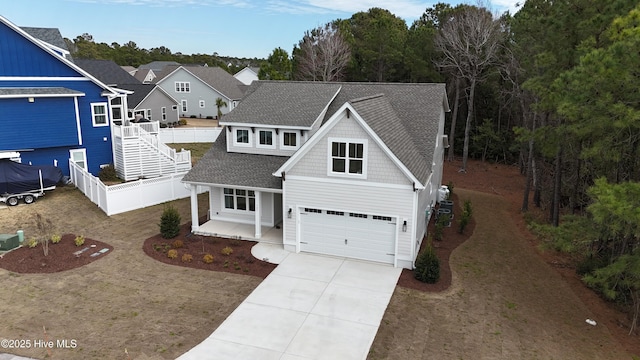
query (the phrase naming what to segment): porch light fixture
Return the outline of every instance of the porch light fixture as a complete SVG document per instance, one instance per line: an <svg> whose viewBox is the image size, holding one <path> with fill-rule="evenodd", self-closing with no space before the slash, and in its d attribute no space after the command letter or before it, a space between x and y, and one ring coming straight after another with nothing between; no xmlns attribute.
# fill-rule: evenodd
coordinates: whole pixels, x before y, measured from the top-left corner
<svg viewBox="0 0 640 360"><path fill-rule="evenodd" d="M28 100L29 103L33 103L35 101L34 97L29 97Z"/></svg>
<svg viewBox="0 0 640 360"><path fill-rule="evenodd" d="M287 213L287 217L290 219L292 216L292 208L289 208Z"/></svg>
<svg viewBox="0 0 640 360"><path fill-rule="evenodd" d="M403 220L402 229L403 232L406 232L407 230L407 220Z"/></svg>

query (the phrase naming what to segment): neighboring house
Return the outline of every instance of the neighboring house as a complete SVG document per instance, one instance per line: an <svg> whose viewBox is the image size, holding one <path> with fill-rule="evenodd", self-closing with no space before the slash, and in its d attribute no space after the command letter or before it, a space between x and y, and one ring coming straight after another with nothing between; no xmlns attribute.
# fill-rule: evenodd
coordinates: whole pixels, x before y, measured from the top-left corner
<svg viewBox="0 0 640 360"><path fill-rule="evenodd" d="M124 66L122 66L120 67L132 76L134 76L136 74L137 70L135 67L126 65Z"/></svg>
<svg viewBox="0 0 640 360"><path fill-rule="evenodd" d="M154 61L147 64L143 64L138 67L137 71L134 76L143 83L153 83L156 81L157 75L161 73L165 67L170 66L176 66L181 65L177 62L173 61Z"/></svg>
<svg viewBox="0 0 640 360"><path fill-rule="evenodd" d="M0 15L0 115L0 153L19 153L22 163L57 165L68 176L70 159L93 174L97 174L102 166L113 162L112 135L112 103L119 102L126 107L126 94L109 86L70 61L64 41L57 29L20 28Z"/></svg>
<svg viewBox="0 0 640 360"><path fill-rule="evenodd" d="M224 131L210 150L182 180L191 186L191 209L198 209L197 189L208 189L209 221L199 226L197 212L192 213L192 232L222 235L281 242L285 249L294 252L308 252L362 259L391 264L397 267L412 268L436 202L442 179L442 166L446 137L444 133L445 112L449 111L444 84L335 83L272 81L257 81L252 84L239 107L223 118ZM241 226L249 230L249 236L239 234Z"/></svg>
<svg viewBox="0 0 640 360"><path fill-rule="evenodd" d="M233 76L244 84L246 85L250 85L253 81L259 80L258 75L259 68L257 68L245 67L245 68L241 70L235 74Z"/></svg>
<svg viewBox="0 0 640 360"><path fill-rule="evenodd" d="M137 114L148 120L158 121L162 124L175 124L179 121L177 109L179 103L162 89L154 84L143 84L128 73L114 62L110 60L76 59L75 63L100 80L110 86L128 91L128 101L127 116L126 120L133 120ZM119 126L122 122L114 116L114 120Z"/></svg>
<svg viewBox="0 0 640 360"><path fill-rule="evenodd" d="M226 114L233 110L243 96L246 86L227 72L219 67L175 65L168 65L156 79L156 83L180 103L178 109L180 117L189 117L193 116L201 118L209 117L217 118L218 112L216 101L219 97L226 105L221 108L222 114Z"/></svg>

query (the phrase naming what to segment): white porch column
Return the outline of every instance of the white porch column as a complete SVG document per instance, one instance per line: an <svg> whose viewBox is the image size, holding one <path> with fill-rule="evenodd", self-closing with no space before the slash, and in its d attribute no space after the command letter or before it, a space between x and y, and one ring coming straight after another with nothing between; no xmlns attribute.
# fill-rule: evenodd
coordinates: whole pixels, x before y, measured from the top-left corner
<svg viewBox="0 0 640 360"><path fill-rule="evenodd" d="M260 239L262 234L261 233L261 192L259 191L255 191L255 237L256 239Z"/></svg>
<svg viewBox="0 0 640 360"><path fill-rule="evenodd" d="M192 223L191 230L193 232L197 231L199 227L198 210L197 185L191 184L190 185L190 191L191 191L190 195L191 215L191 219Z"/></svg>

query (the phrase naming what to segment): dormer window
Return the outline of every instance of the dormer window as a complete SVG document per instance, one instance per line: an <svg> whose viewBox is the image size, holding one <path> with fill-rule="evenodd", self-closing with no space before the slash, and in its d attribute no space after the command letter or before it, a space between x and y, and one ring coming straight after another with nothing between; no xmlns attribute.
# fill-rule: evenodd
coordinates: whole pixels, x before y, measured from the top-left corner
<svg viewBox="0 0 640 360"><path fill-rule="evenodd" d="M281 144L280 144L282 149L290 149L294 150L298 148L299 147L298 132L288 131L281 131Z"/></svg>
<svg viewBox="0 0 640 360"><path fill-rule="evenodd" d="M256 146L256 147L261 148L275 148L274 137L274 131L272 130L258 130L258 142Z"/></svg>
<svg viewBox="0 0 640 360"><path fill-rule="evenodd" d="M233 140L234 145L239 146L251 146L251 136L250 129L244 128L235 128L233 134L234 137Z"/></svg>
<svg viewBox="0 0 640 360"><path fill-rule="evenodd" d="M366 140L361 140L341 139L329 138L329 144L328 175L350 176L366 178L366 160L367 144Z"/></svg>

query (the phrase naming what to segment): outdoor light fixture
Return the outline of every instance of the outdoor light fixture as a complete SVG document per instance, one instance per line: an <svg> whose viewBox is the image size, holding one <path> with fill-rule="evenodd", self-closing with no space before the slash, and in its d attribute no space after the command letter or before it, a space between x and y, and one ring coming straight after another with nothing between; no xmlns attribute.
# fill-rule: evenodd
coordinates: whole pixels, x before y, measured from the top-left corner
<svg viewBox="0 0 640 360"><path fill-rule="evenodd" d="M289 208L288 211L287 215L289 219L292 217L292 208Z"/></svg>
<svg viewBox="0 0 640 360"><path fill-rule="evenodd" d="M402 226L402 231L405 232L407 231L407 220L404 220Z"/></svg>

